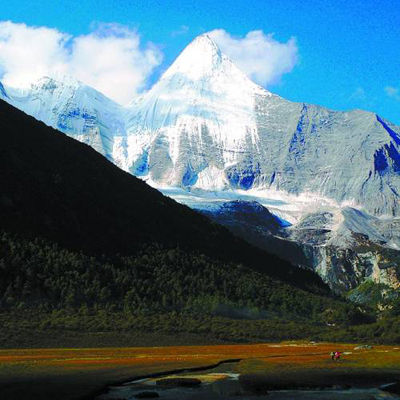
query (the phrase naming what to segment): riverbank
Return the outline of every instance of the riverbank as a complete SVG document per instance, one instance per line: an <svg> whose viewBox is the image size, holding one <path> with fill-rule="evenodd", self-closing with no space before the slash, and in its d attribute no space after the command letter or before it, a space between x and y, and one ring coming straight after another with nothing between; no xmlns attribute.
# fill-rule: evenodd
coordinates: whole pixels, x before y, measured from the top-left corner
<svg viewBox="0 0 400 400"><path fill-rule="evenodd" d="M372 378L378 383L390 383L400 374L400 348L393 346L378 346L371 349L356 349L356 344L306 343L296 343L290 342L278 344L154 347L140 348L68 349L50 349L0 350L0 391L3 398L20 400L33 398L66 400L71 399L92 399L101 393L109 386L131 381L136 377L188 368L197 368L212 365L228 359L241 359L234 367L236 373L256 386L279 382L283 384L295 384L302 382L318 383L322 380L346 382L361 384L371 383ZM330 358L329 354L333 349L345 352L342 361L334 363Z"/></svg>

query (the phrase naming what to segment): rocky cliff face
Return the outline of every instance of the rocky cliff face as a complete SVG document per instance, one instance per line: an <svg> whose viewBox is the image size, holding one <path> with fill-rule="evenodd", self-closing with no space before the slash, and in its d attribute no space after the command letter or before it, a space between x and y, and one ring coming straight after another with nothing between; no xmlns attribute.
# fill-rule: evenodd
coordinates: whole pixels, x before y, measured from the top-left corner
<svg viewBox="0 0 400 400"><path fill-rule="evenodd" d="M355 209L347 208L342 211L343 220L338 224L331 224L335 216L329 211L311 213L302 218L300 222L292 226L285 225L265 208L255 201L231 201L204 208L198 208L199 211L215 221L225 226L237 235L260 247L281 257L300 267L315 270L336 292L341 293L354 289L367 281L395 289L400 288L400 252L386 247L387 241L379 232L379 220L374 221L378 224L376 231L369 234L358 232L365 216ZM359 227L353 227L357 223Z"/></svg>

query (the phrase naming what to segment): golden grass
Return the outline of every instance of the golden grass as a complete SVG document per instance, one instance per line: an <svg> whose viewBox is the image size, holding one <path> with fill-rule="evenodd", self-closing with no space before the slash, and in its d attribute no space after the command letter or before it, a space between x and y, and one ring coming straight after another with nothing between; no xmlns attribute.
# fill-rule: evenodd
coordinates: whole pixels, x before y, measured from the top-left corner
<svg viewBox="0 0 400 400"><path fill-rule="evenodd" d="M0 350L0 391L6 399L14 399L27 398L26 393L30 392L30 398L76 399L92 395L108 385L116 382L127 381L133 377L177 369L210 365L226 359L243 359L237 366L237 371L243 374L261 374L284 379L300 374L303 380L305 373L311 379L314 375L340 372L348 374L380 370L384 372L400 372L400 349L388 346L378 346L370 350L354 350L355 344L335 344L283 343L279 345L273 344L197 346L133 348L69 349L34 349ZM343 356L341 362L333 362L328 355L333 349L352 353Z"/></svg>

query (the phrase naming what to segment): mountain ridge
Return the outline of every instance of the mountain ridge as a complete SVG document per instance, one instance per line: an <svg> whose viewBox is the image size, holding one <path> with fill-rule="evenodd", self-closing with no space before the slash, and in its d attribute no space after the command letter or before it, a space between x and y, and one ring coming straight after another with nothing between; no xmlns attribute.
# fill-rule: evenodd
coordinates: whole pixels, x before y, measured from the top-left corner
<svg viewBox="0 0 400 400"><path fill-rule="evenodd" d="M192 187L210 190L223 189L273 189L296 194L311 192L340 202L349 201L375 215L399 215L399 194L396 188L399 184L400 156L400 128L372 113L360 110L346 111L334 111L311 104L289 102L255 84L226 57L206 33L193 40L152 88L125 109L85 85L78 85L74 93L62 95L50 102L39 89L40 85L32 85L31 91L25 91L25 97L14 95L19 92L6 87L3 95L4 99L31 115L93 147L123 169L135 175L142 176L157 185ZM42 111L23 103L26 99L45 104ZM102 97L102 102L83 101L79 94L82 89L88 99ZM65 85L47 77L51 85L58 87ZM336 143L343 147L343 155L335 151ZM327 145L326 141L331 135L334 143ZM61 101L69 106L52 106ZM302 173L313 168L313 175ZM334 164L326 165L326 160Z"/></svg>
<svg viewBox="0 0 400 400"><path fill-rule="evenodd" d="M49 94L33 85L22 100L6 87L3 96L10 103L50 125L92 146L123 169L135 175L142 176L157 185L192 187L210 190L223 189L273 189L296 194L311 192L340 202L349 201L375 215L399 215L398 193L400 162L400 128L370 112L358 110L340 112L305 103L296 103L285 100L256 85L223 54L206 34L194 39L154 86L125 109L83 84L71 94L62 94L50 101ZM32 101L44 103L41 111L31 105ZM56 87L64 86L52 79L50 83ZM60 101L68 105L55 107ZM343 147L339 153L336 144Z"/></svg>

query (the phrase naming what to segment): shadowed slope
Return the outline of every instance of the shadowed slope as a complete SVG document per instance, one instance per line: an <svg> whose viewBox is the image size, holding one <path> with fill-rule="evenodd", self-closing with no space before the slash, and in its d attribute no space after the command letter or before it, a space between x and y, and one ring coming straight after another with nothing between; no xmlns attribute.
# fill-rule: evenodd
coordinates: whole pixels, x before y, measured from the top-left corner
<svg viewBox="0 0 400 400"><path fill-rule="evenodd" d="M179 246L188 250L195 250L220 259L244 263L277 278L305 287L317 287L323 291L327 290L318 277L311 272L297 269L277 258L251 246L227 232L224 228L212 223L206 218L166 197L140 180L120 170L91 148L68 137L1 101L0 106L0 135L2 142L0 153L0 188L0 228L30 237L43 236L69 248L92 254L106 253L113 254L119 252L132 255L144 243L157 243L167 247Z"/></svg>

